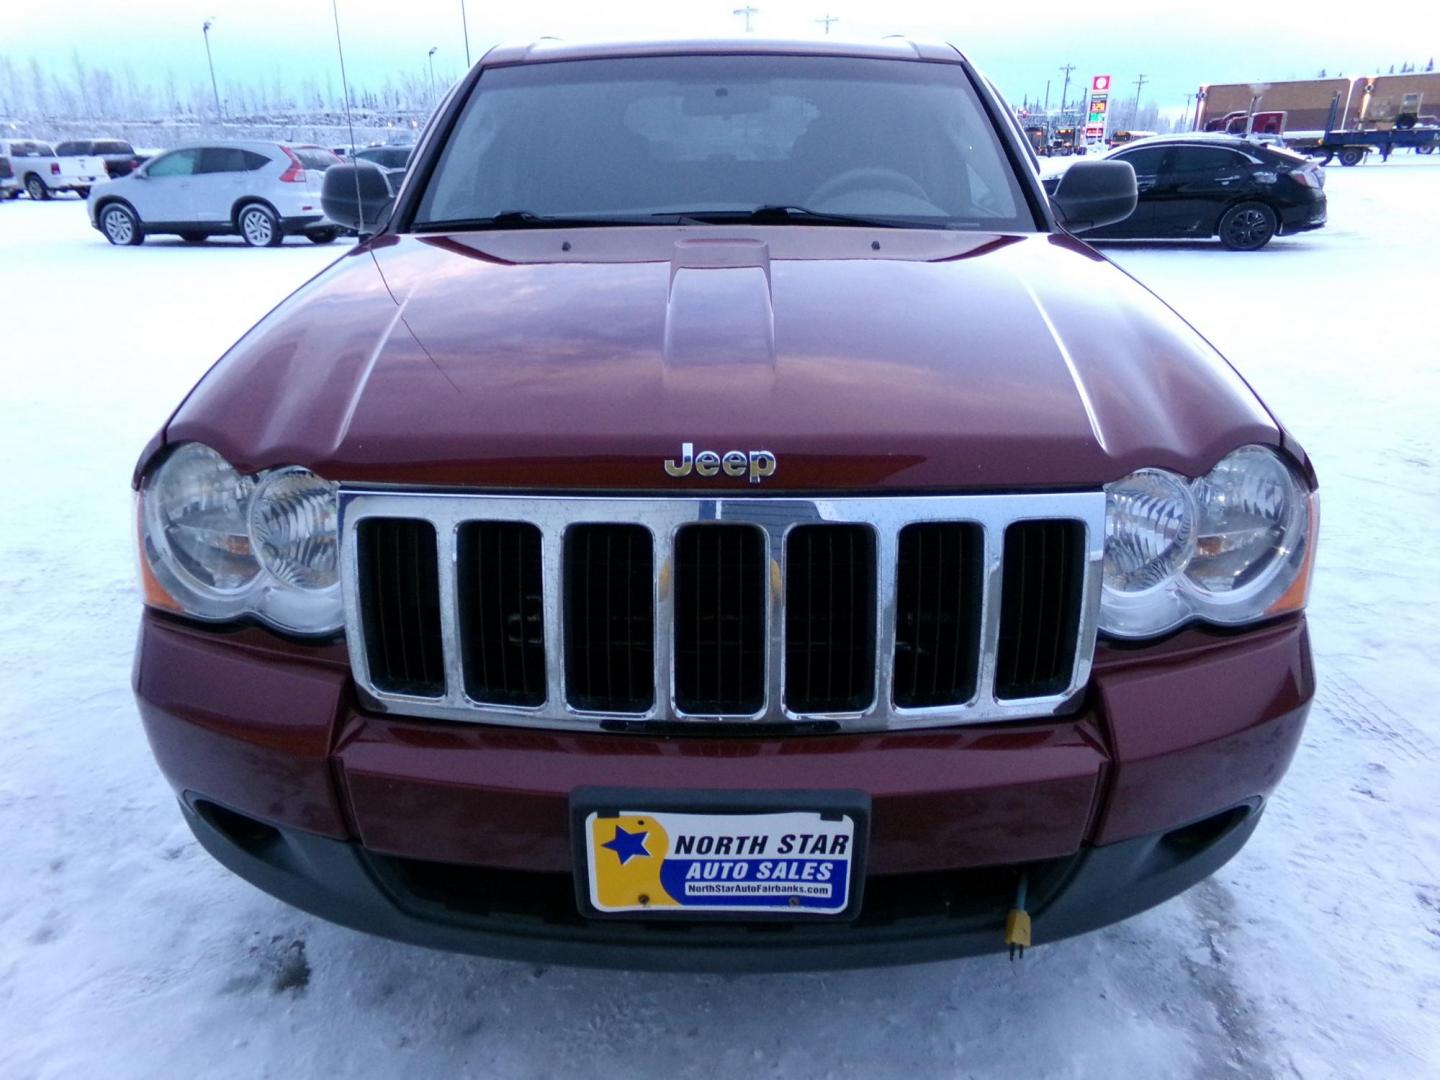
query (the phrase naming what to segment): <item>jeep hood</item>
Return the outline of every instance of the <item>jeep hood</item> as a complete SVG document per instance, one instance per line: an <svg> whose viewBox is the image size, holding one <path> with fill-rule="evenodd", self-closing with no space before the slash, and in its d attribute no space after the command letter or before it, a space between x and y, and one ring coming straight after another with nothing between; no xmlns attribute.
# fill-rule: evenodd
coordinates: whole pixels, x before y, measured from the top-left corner
<svg viewBox="0 0 1440 1080"><path fill-rule="evenodd" d="M681 490L753 489L744 477L671 477L661 467L688 442L698 451L771 451L779 465L759 490L978 490L1094 487L1145 465L1198 475L1236 445L1282 441L1274 421L1229 364L1160 301L1094 252L1068 237L784 226L540 230L383 238L348 254L271 313L217 364L173 417L164 441L203 440L244 470L300 463L333 480L498 488Z"/></svg>

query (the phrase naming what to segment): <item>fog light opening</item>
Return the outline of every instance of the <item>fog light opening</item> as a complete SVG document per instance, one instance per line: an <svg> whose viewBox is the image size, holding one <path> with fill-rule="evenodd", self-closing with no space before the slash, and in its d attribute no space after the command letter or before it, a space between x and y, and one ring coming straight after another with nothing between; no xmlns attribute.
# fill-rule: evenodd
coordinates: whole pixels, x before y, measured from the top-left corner
<svg viewBox="0 0 1440 1080"><path fill-rule="evenodd" d="M1167 833L1162 838L1162 845L1188 853L1197 852L1209 847L1224 837L1250 815L1252 807L1248 805L1240 805Z"/></svg>
<svg viewBox="0 0 1440 1080"><path fill-rule="evenodd" d="M194 807L197 813L209 824L239 846L253 852L281 839L281 834L275 827L219 805L205 800L195 800Z"/></svg>

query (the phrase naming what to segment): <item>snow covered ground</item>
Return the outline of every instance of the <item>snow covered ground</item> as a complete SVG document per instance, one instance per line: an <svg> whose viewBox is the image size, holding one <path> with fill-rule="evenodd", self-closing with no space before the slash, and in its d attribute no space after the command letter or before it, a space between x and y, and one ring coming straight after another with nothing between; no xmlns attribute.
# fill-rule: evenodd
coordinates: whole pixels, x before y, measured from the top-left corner
<svg viewBox="0 0 1440 1080"><path fill-rule="evenodd" d="M1187 245L1111 245L1111 255L1171 302L1238 364L1316 458L1325 517L1311 617L1321 689L1299 756L1254 839L1236 860L1193 892L1108 931L1037 950L1014 966L999 957L872 972L764 977L664 976L543 968L440 954L357 935L286 908L220 869L190 838L147 749L127 684L137 610L129 478L138 450L211 361L272 304L339 253L295 240L276 250L158 240L133 250L107 247L75 201L1 204L0 449L8 485L0 516L0 1077L400 1075L755 1077L856 1076L1414 1077L1440 1074L1440 676L1440 577L1431 548L1440 529L1440 373L1433 309L1422 306L1440 272L1440 160L1409 158L1329 172L1331 226L1246 255Z"/></svg>

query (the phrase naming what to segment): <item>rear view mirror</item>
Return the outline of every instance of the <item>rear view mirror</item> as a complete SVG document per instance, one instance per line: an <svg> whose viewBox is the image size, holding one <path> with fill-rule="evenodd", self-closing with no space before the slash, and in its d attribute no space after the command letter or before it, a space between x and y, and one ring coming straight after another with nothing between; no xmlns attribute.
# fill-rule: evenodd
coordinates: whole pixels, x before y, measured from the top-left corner
<svg viewBox="0 0 1440 1080"><path fill-rule="evenodd" d="M334 222L363 234L373 233L388 216L395 197L384 170L372 163L362 161L354 164L339 164L329 167L325 173L322 191L322 206L325 216Z"/></svg>
<svg viewBox="0 0 1440 1080"><path fill-rule="evenodd" d="M1069 232L1078 233L1123 221L1133 213L1137 203L1137 188L1134 170L1129 163L1122 161L1080 161L1070 166L1062 176L1051 197L1051 201L1060 222Z"/></svg>
<svg viewBox="0 0 1440 1080"><path fill-rule="evenodd" d="M717 116L728 117L740 114L752 114L768 112L774 107L770 95L757 87L703 86L685 92L681 100L682 113L687 116Z"/></svg>

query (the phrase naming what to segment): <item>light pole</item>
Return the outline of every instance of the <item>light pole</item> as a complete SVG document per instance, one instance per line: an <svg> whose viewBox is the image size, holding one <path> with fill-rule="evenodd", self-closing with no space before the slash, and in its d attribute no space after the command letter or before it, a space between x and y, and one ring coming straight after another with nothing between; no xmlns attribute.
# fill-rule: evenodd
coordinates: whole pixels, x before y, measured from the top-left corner
<svg viewBox="0 0 1440 1080"><path fill-rule="evenodd" d="M211 78L217 113L217 119L223 119L223 109L218 89L209 42L208 33L215 20L211 17L205 19L202 26L207 56L207 61Z"/></svg>
<svg viewBox="0 0 1440 1080"><path fill-rule="evenodd" d="M427 55L429 66L430 87L432 99L432 107L435 100L435 81L433 65L433 58L439 46L432 46L429 50Z"/></svg>
<svg viewBox="0 0 1440 1080"><path fill-rule="evenodd" d="M468 20L466 14L464 0L460 0L460 5L462 17L462 26L464 37L464 41L467 71L471 64L471 56L468 38Z"/></svg>
<svg viewBox="0 0 1440 1080"><path fill-rule="evenodd" d="M733 10L733 14L744 18L745 22L745 32L749 33L753 31L752 23L751 21L753 16L759 13L760 10L748 4L747 6Z"/></svg>

